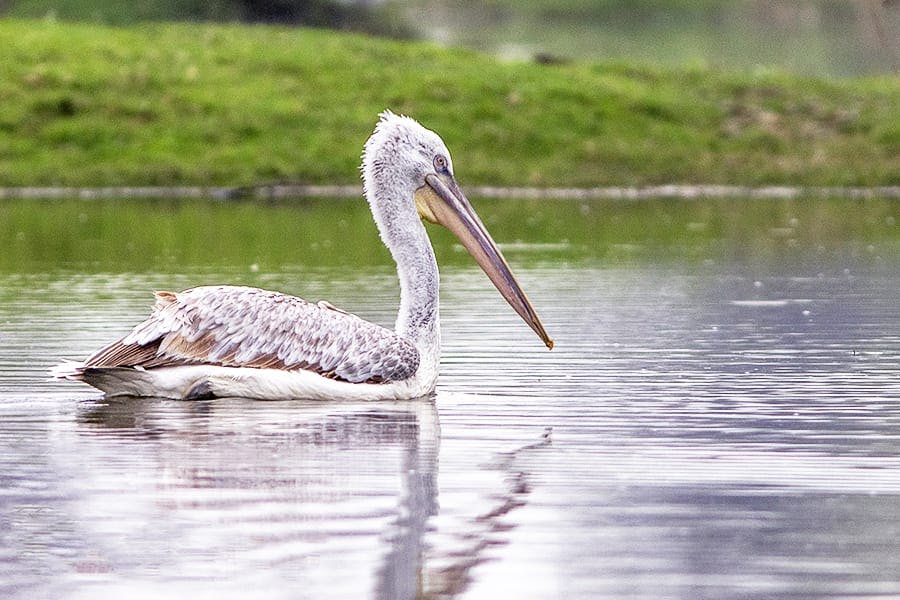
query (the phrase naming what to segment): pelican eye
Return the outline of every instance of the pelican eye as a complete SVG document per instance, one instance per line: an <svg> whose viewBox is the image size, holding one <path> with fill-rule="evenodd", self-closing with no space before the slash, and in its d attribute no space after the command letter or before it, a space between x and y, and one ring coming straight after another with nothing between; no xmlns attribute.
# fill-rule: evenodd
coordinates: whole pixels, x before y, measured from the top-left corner
<svg viewBox="0 0 900 600"><path fill-rule="evenodd" d="M436 171L440 173L447 172L448 168L448 162L445 156L439 154L434 157L433 165Z"/></svg>

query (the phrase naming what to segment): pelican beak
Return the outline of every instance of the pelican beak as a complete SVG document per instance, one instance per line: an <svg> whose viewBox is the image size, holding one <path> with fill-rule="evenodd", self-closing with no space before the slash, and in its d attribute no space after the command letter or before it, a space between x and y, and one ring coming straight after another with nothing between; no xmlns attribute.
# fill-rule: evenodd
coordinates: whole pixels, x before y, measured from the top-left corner
<svg viewBox="0 0 900 600"><path fill-rule="evenodd" d="M459 187L452 175L428 174L424 185L415 192L416 206L421 217L433 223L439 224L451 230L476 261L509 304L542 340L549 349L553 349L553 341L548 335L530 302L513 275L501 252Z"/></svg>

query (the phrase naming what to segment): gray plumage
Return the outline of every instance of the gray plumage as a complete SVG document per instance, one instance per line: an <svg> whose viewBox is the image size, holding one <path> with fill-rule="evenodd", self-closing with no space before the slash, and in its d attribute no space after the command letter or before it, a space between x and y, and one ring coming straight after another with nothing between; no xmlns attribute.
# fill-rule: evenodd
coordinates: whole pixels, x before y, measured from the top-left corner
<svg viewBox="0 0 900 600"><path fill-rule="evenodd" d="M194 288L179 293L157 292L155 306L149 318L135 327L128 335L100 350L84 362L84 367L135 367L148 368L203 364L236 367L271 368L287 370L310 370L325 376L353 383L383 383L403 380L413 375L418 367L420 355L413 344L391 331L324 303L314 304L293 296L254 288L230 286L207 286Z"/></svg>

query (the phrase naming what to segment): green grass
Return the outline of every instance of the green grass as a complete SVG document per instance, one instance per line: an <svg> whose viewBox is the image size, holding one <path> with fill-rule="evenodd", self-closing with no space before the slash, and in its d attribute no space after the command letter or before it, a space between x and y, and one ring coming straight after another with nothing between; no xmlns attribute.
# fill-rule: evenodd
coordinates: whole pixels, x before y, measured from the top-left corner
<svg viewBox="0 0 900 600"><path fill-rule="evenodd" d="M782 73L730 74L704 68L672 69L579 63L549 66L503 62L478 53L315 30L213 25L159 24L122 28L49 22L0 20L0 185L239 185L276 181L347 183L358 181L359 151L383 108L412 115L441 134L453 152L457 173L463 184L574 186L704 183L832 185L900 185L900 80L893 78L829 81L797 78Z"/></svg>

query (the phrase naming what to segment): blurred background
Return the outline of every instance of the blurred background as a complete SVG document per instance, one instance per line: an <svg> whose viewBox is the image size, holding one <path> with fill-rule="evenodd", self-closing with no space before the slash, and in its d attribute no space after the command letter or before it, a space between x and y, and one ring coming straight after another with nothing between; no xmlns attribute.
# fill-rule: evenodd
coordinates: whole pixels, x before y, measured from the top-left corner
<svg viewBox="0 0 900 600"><path fill-rule="evenodd" d="M367 1L229 0L0 0L0 163L0 600L47 598L346 598L489 599L900 598L900 76L900 0L467 0ZM547 353L447 230L429 228L441 268L442 372L434 402L378 406L227 402L108 402L86 388L48 380L47 369L62 358L83 358L145 318L154 290L220 283L248 285L327 301L377 323L392 324L399 294L394 264L359 193L359 151L385 107L414 116L447 140L462 184L557 342ZM344 198L266 195L284 183L351 185ZM545 188L607 188L611 196L560 198ZM490 199L475 186L504 187L522 198ZM699 193L695 184L736 186L739 194Z"/></svg>
<svg viewBox="0 0 900 600"><path fill-rule="evenodd" d="M407 2L384 0L159 0L136 2L121 0L0 0L0 13L9 16L95 22L118 25L146 21L204 21L262 23L311 26L358 31L395 38L430 40L446 45L469 47L508 58L553 62L580 59L638 62L675 66L720 67L733 70L772 67L806 75L838 77L892 73L900 71L900 0L669 0L465 0L461 2L442 0L415 0Z"/></svg>

